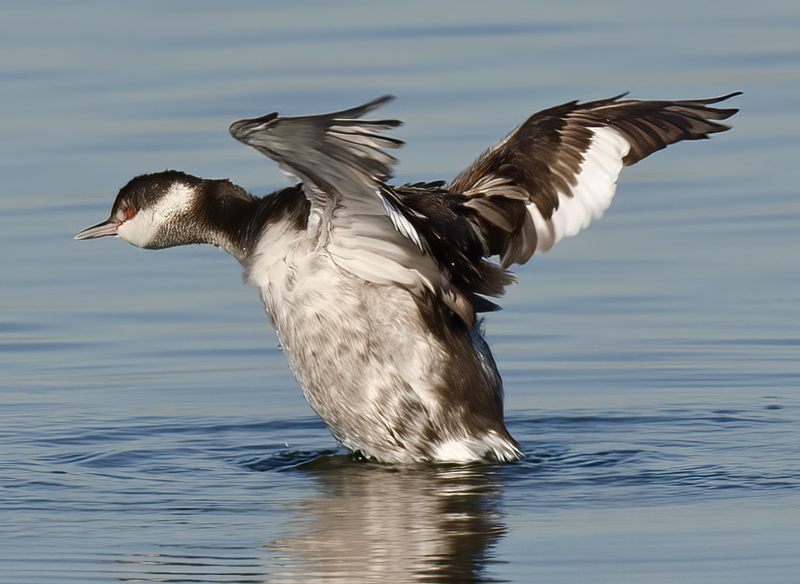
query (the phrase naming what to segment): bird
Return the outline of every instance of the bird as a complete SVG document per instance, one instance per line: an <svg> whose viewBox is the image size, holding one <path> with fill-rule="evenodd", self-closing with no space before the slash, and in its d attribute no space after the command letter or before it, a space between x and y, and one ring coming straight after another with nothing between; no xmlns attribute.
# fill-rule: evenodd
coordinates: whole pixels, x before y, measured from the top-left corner
<svg viewBox="0 0 800 584"><path fill-rule="evenodd" d="M721 97L679 101L633 100L626 93L591 102L572 101L534 113L451 180L390 185L395 150L404 143L387 132L403 123L394 119L364 119L366 115L393 99L389 94L357 107L320 115L282 117L275 113L234 122L229 129L234 138L271 158L298 182L259 198L227 179L203 179L174 169L137 176L119 190L108 219L76 234L78 240L115 236L146 250L203 243L221 248L242 263L245 281L256 287L292 371L306 399L342 446L363 458L389 464L425 463L516 462L525 454L504 423L502 379L484 335L483 314L499 308L495 301L515 280L510 267L523 264L600 218L613 199L620 170L675 142L702 139L731 128L721 123L739 110L712 106L742 93L735 92Z"/></svg>

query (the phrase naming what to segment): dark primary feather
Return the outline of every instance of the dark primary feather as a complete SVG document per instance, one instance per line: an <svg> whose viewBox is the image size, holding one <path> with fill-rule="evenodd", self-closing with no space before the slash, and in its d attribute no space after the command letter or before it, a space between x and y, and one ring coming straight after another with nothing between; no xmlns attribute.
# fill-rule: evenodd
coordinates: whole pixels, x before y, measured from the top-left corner
<svg viewBox="0 0 800 584"><path fill-rule="evenodd" d="M622 162L627 166L634 164L653 153L681 140L707 139L710 134L728 130L730 126L718 123L717 120L724 120L734 115L739 110L733 108L723 109L707 107L741 94L741 92L734 92L727 95L710 99L675 101L646 101L613 99L598 103L597 107L588 107L585 116L586 124L607 125L618 129L631 145L631 150Z"/></svg>

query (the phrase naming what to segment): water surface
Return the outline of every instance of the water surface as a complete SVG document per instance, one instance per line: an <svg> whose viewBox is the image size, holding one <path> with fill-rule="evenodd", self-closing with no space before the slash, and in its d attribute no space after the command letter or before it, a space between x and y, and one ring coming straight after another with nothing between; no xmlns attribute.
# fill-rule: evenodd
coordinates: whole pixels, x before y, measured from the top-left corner
<svg viewBox="0 0 800 584"><path fill-rule="evenodd" d="M772 0L751 6L717 2L651 5L634 2L369 3L145 2L127 6L96 2L6 2L0 10L0 133L0 368L0 581L12 583L127 582L795 582L800 571L800 276L800 201L794 169L800 156L800 7ZM505 379L509 428L527 451L527 459L512 465L389 467L354 459L338 446L301 398L254 290L243 285L237 262L214 248L192 247L147 253L116 240L73 242L74 233L105 218L118 188L134 175L173 167L205 177L227 177L260 195L286 184L273 163L227 136L230 121L276 110L291 116L349 107L389 92L399 97L384 113L404 120L398 182L449 178L534 111L563 101L604 97L628 90L641 99L708 97L743 89L732 131L705 142L677 145L623 172L614 205L600 222L517 271L519 282L486 321L487 335Z"/></svg>

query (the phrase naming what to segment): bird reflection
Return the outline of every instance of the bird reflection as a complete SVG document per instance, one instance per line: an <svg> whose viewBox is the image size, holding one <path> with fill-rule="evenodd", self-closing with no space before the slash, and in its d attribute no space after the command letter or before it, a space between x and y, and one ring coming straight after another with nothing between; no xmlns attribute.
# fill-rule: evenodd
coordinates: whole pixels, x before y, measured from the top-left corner
<svg viewBox="0 0 800 584"><path fill-rule="evenodd" d="M319 495L296 503L284 536L265 547L273 567L270 582L395 582L418 581L454 582L486 582L485 569L492 559L492 549L507 530L498 511L500 492L493 478L492 465L483 464L402 468L365 463L354 463L343 466L324 465L307 470L318 482L321 488Z"/></svg>
<svg viewBox="0 0 800 584"><path fill-rule="evenodd" d="M287 506L280 537L251 548L230 542L224 546L162 542L157 553L130 553L112 560L122 581L162 582L218 582L333 583L457 582L462 583L499 582L486 574L494 559L493 549L506 532L499 509L502 490L496 476L504 468L494 464L388 466L357 459L355 455L296 455L284 453L246 466L256 471L306 474L313 496L293 499Z"/></svg>

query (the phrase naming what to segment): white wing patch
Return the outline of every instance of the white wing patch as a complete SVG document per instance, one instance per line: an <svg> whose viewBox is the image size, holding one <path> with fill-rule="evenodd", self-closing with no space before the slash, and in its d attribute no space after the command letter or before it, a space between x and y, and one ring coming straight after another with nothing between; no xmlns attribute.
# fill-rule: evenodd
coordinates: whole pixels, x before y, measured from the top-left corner
<svg viewBox="0 0 800 584"><path fill-rule="evenodd" d="M614 129L607 127L598 127L593 129L594 134L579 171L575 178L576 183L569 194L558 192L559 206L547 221L533 202L526 206L533 220L537 238L536 254L544 253L564 237L576 235L593 221L599 219L610 205L616 190L616 182L623 165L622 160L627 154L630 148L628 141Z"/></svg>

